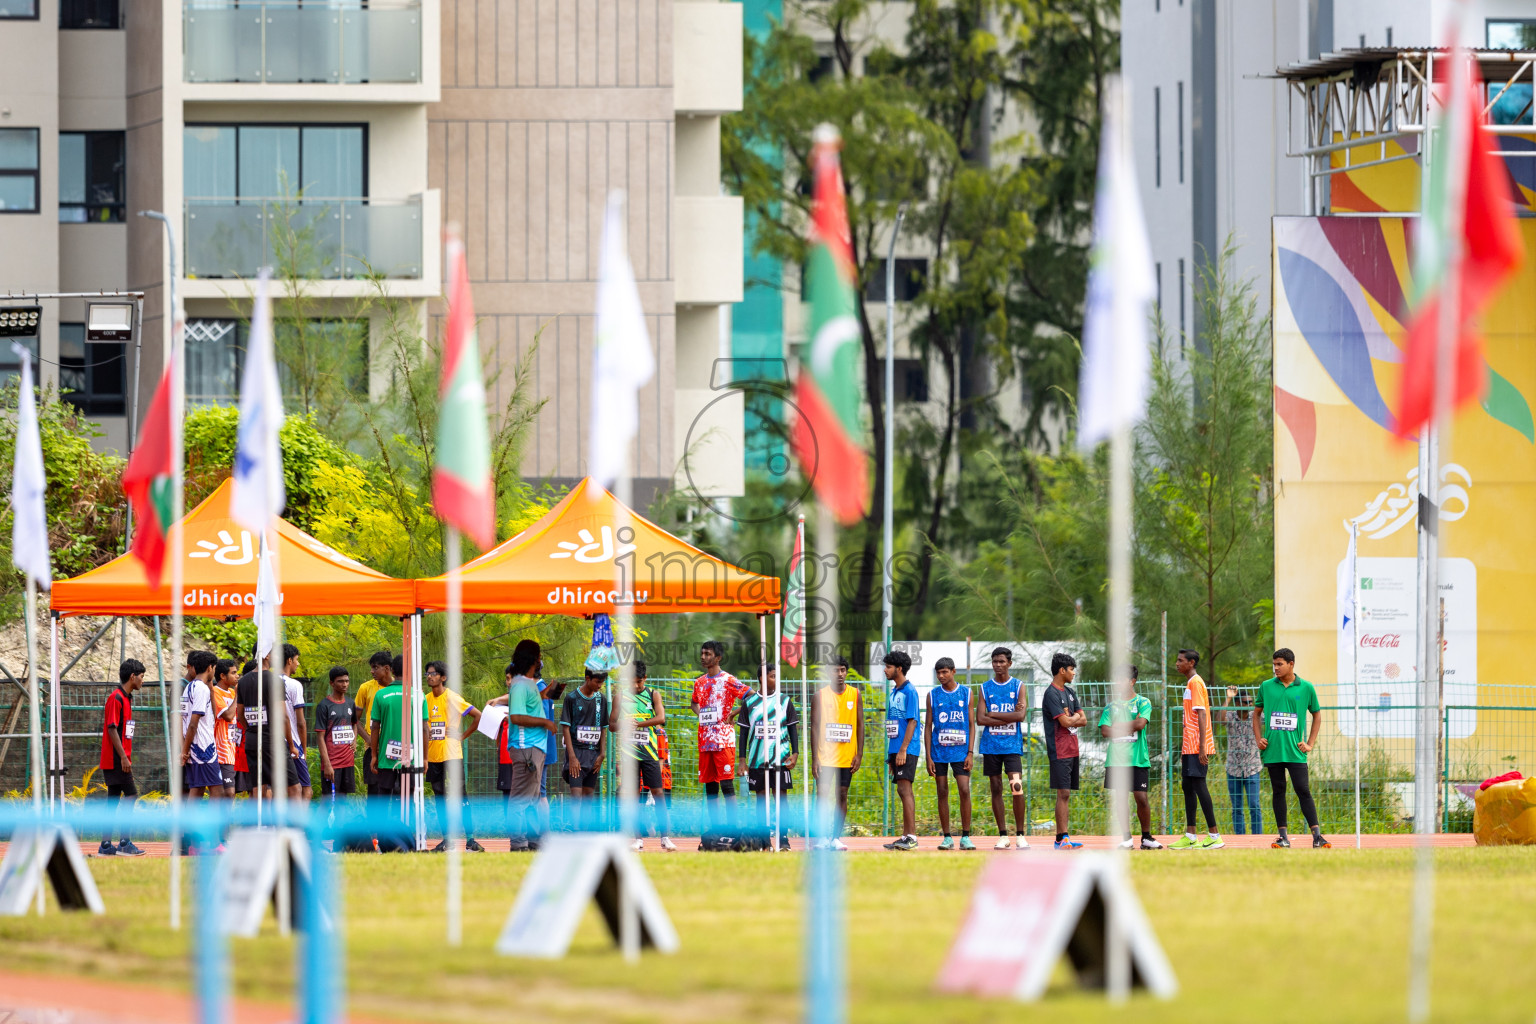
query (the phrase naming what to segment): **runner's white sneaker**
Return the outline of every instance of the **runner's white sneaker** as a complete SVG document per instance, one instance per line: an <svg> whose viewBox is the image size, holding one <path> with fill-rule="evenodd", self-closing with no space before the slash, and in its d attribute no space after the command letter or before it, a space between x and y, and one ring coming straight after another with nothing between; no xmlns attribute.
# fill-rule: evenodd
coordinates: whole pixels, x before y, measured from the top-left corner
<svg viewBox="0 0 1536 1024"><path fill-rule="evenodd" d="M631 845L632 850L639 852L643 851L644 847L644 842L643 838L636 838L634 842Z"/></svg>
<svg viewBox="0 0 1536 1024"><path fill-rule="evenodd" d="M1163 844L1154 839L1143 838L1140 842L1140 848L1143 850L1153 850L1164 849Z"/></svg>
<svg viewBox="0 0 1536 1024"><path fill-rule="evenodd" d="M1118 849L1129 850L1133 848L1133 839L1127 838L1118 844Z"/></svg>
<svg viewBox="0 0 1536 1024"><path fill-rule="evenodd" d="M1028 850L1030 846L1027 840L1022 834L1013 838L1017 850Z"/></svg>
<svg viewBox="0 0 1536 1024"><path fill-rule="evenodd" d="M994 850L1006 850L1010 849L1012 845L1009 837L1005 835L1006 836L1000 836L997 842L994 846Z"/></svg>
<svg viewBox="0 0 1536 1024"><path fill-rule="evenodd" d="M829 848L835 851L846 851L850 848L839 839L833 839Z"/></svg>
<svg viewBox="0 0 1536 1024"><path fill-rule="evenodd" d="M667 852L677 852L677 847L669 837L663 837L661 840L661 848Z"/></svg>

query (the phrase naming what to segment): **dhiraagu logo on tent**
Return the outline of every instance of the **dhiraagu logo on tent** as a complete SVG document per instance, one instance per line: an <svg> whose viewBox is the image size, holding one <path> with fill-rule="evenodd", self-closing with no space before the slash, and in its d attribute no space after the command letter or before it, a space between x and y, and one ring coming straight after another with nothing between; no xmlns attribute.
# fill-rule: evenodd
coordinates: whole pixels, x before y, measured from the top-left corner
<svg viewBox="0 0 1536 1024"><path fill-rule="evenodd" d="M229 530L218 530L217 541L208 539L200 539L194 542L195 549L189 552L187 557L196 559L212 557L215 562L226 565L242 565L252 563L255 559L255 549L250 533L243 529L239 531L238 544Z"/></svg>
<svg viewBox="0 0 1536 1024"><path fill-rule="evenodd" d="M617 547L612 526L604 525L600 528L600 539L596 538L590 530L583 528L576 533L581 543L569 540L561 540L556 543L557 550L550 553L550 559L561 559L572 558L579 563L592 563L609 562L637 550L633 543L634 531L628 527L621 527Z"/></svg>

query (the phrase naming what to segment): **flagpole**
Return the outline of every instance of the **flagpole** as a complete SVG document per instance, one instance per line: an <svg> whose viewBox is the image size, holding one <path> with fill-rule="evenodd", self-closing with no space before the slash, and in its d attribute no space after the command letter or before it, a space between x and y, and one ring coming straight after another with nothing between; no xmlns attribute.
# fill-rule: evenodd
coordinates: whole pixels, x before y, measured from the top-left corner
<svg viewBox="0 0 1536 1024"><path fill-rule="evenodd" d="M185 656L183 649L184 610L183 605L185 541L183 523L185 498L184 489L184 439L185 395L183 337L184 317L172 298L171 373L172 520L169 534L171 566L171 662L178 679L171 718L175 721L178 738L184 735L180 710L183 696ZM170 760L170 781L172 817L169 911L171 930L179 930L181 913L180 823L182 774L181 757L183 741L178 740Z"/></svg>
<svg viewBox="0 0 1536 1024"><path fill-rule="evenodd" d="M289 730L285 688L287 666L284 651L280 563L273 537L265 543L273 588L273 643L268 681L271 712L269 720L276 729L270 746L273 823L278 828L288 828L286 812L287 796L287 769ZM279 871L276 889L277 912L279 935L287 936L291 928L291 894L288 871Z"/></svg>
<svg viewBox="0 0 1536 1024"><path fill-rule="evenodd" d="M808 926L805 1018L808 1024L844 1024L847 1015L845 965L838 941L845 912L843 901L843 864L831 848L839 769L822 763L818 780L817 812L807 854L809 859L807 913ZM820 634L816 646L828 683L835 669L838 636L836 571L829 569L819 577L818 596L830 610L825 631ZM818 541L822 552L836 551L836 523L827 504L819 502Z"/></svg>
<svg viewBox="0 0 1536 1024"><path fill-rule="evenodd" d="M807 662L805 623L806 615L804 585L804 562L805 556L804 535L805 517L803 512L798 515L797 530L797 548L800 553L799 561L793 568L792 585L799 588L799 610L800 622L796 624L796 634L799 638L797 656L801 673L802 702L801 709L802 753L802 806L804 834L809 845L812 834L810 819L812 744L815 740L810 731L811 720Z"/></svg>
<svg viewBox="0 0 1536 1024"><path fill-rule="evenodd" d="M1355 781L1355 829L1357 850L1362 848L1361 821L1361 788L1360 769L1361 743L1359 649L1360 598L1358 560L1358 522L1351 519L1351 548L1353 555L1350 561L1352 605L1353 609L1350 638L1354 687Z"/></svg>
<svg viewBox="0 0 1536 1024"><path fill-rule="evenodd" d="M468 763L461 758L464 753L462 740L459 770L452 770L454 762L445 760L447 783L447 814L445 843L447 855L447 941L451 947L462 946L462 867L458 839L462 831L463 767ZM463 665L461 543L457 526L448 525L445 532L446 578L448 612L447 623L447 658L449 698L450 705L446 729L454 728L452 706L461 690L460 679Z"/></svg>
<svg viewBox="0 0 1536 1024"><path fill-rule="evenodd" d="M1437 611L1439 594L1438 477L1442 446L1448 452L1451 430L1449 413L1454 385L1454 347L1460 297L1458 284L1462 254L1465 177L1459 156L1466 141L1458 136L1440 140L1448 148L1445 169L1445 266L1436 331L1436 367L1431 418L1420 438L1418 532L1418 651L1414 830L1418 837L1412 919L1408 1019L1415 1024L1428 1020L1430 1013L1430 967L1435 890L1433 854L1428 836L1436 830L1436 786L1441 697L1438 684L1443 653ZM1453 7L1446 131L1455 134L1463 114L1466 71L1460 37L1460 8ZM1424 175L1425 201L1429 198L1434 161L1428 159ZM1428 226L1430 210L1421 203L1421 224ZM1424 134L1427 149L1433 149L1432 130ZM1468 123L1461 130L1476 131L1476 126Z"/></svg>
<svg viewBox="0 0 1536 1024"><path fill-rule="evenodd" d="M634 747L635 723L632 715L620 712L619 717L620 832L626 844L639 834L638 811L638 757ZM625 580L626 573L622 559L616 557L614 562L620 601L615 607L615 649L622 652L620 637L630 637L630 656L620 655L616 690L619 696L618 706L622 709L625 700L638 697L633 692L635 669L633 656L634 614L632 599L625 601L626 586L631 595L637 590L636 580ZM638 964L640 957L640 931L636 907L630 886L620 884L620 927L622 952L627 963ZM615 483L620 511L615 527L615 541L622 544L626 532L632 537L634 533L630 511L633 488L628 447L627 443L620 474ZM628 563L637 571L636 560L631 556ZM653 799L662 799L662 795L652 793Z"/></svg>

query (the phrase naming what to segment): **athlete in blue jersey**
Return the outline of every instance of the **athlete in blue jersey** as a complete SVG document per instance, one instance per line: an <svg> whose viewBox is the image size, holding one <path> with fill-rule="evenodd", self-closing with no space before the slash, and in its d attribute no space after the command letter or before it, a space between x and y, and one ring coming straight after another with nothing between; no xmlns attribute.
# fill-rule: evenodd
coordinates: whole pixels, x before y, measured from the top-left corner
<svg viewBox="0 0 1536 1024"><path fill-rule="evenodd" d="M891 685L887 696L886 729L888 744L888 764L902 807L903 833L890 843L884 844L886 849L908 851L917 849L913 784L918 759L922 751L922 737L918 725L920 716L918 696L915 687L906 676L911 667L911 657L901 650L893 650L884 657L884 672Z"/></svg>
<svg viewBox="0 0 1536 1024"><path fill-rule="evenodd" d="M924 728L928 775L935 777L942 839L938 849L942 851L954 850L948 794L948 772L953 772L959 794L961 826L960 850L975 850L971 834L972 805L971 790L973 711L970 688L958 685L955 678L955 666L952 659L944 656L935 663L935 675L939 685L929 690L927 701L927 714Z"/></svg>
<svg viewBox="0 0 1536 1024"><path fill-rule="evenodd" d="M996 647L990 658L995 676L983 684L976 710L976 718L979 729L979 748L983 756L983 767L989 783L992 810L998 826L999 838L994 848L1000 850L1009 849L1011 845L1006 811L1004 807L1001 775L1007 771L1015 824L1013 833L1018 849L1028 849L1022 778L1023 731L1030 704L1024 682L1011 676L1012 652L1008 647Z"/></svg>

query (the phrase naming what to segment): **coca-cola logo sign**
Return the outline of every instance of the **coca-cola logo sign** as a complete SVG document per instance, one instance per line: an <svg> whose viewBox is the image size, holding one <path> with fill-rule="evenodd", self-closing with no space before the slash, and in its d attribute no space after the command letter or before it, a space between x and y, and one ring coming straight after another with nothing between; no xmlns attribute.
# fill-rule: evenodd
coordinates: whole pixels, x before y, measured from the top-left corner
<svg viewBox="0 0 1536 1024"><path fill-rule="evenodd" d="M1384 633L1382 634L1365 634L1361 636L1360 643L1361 648L1396 649L1401 645L1401 634L1395 633Z"/></svg>

